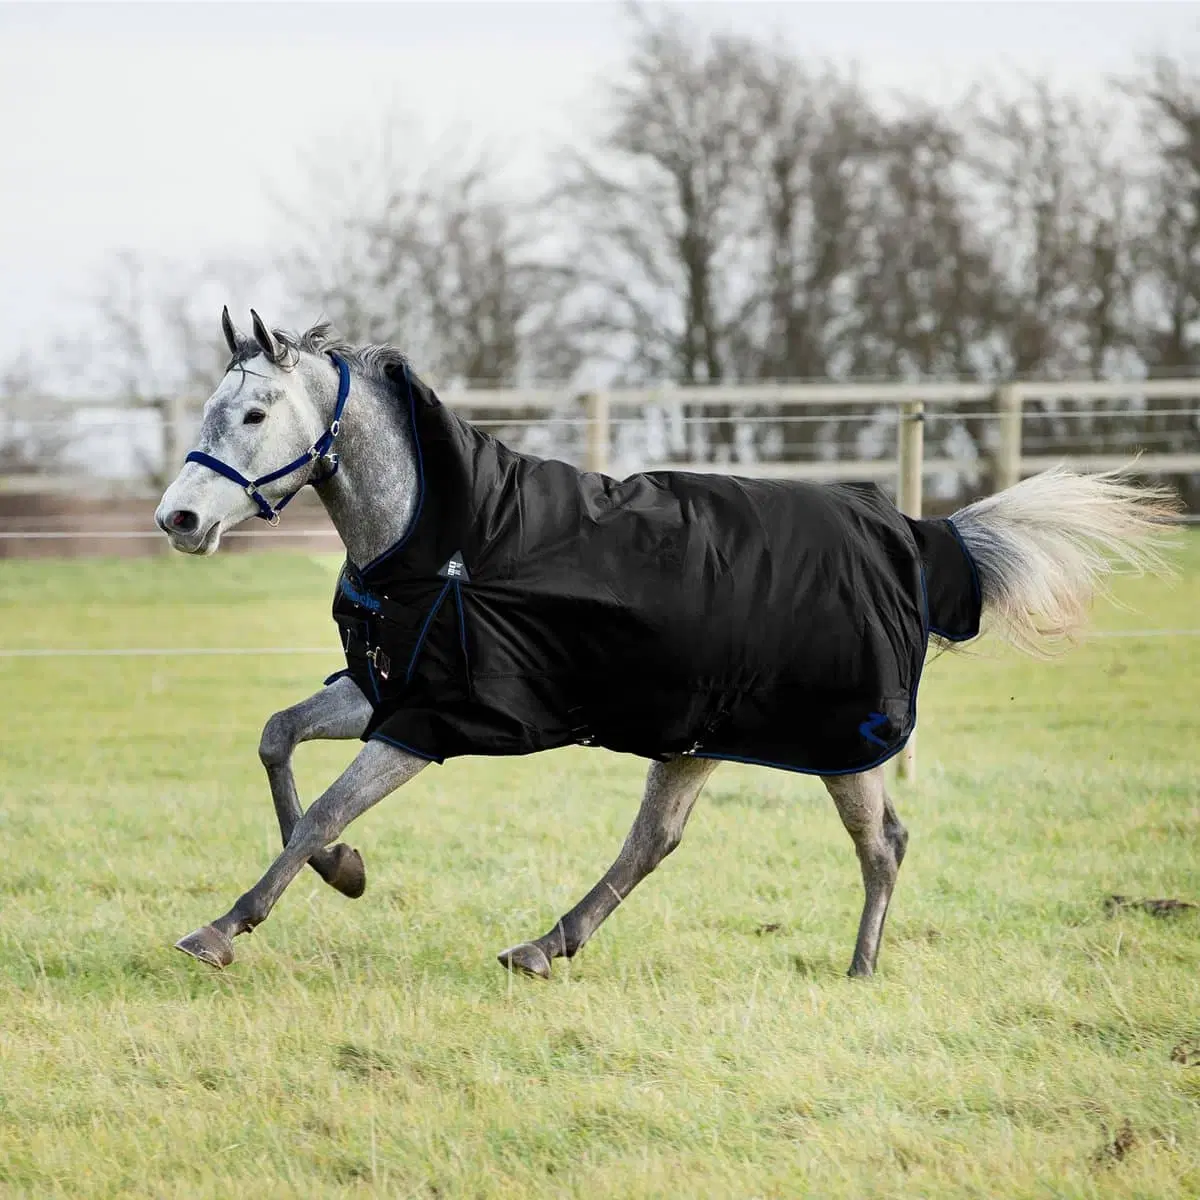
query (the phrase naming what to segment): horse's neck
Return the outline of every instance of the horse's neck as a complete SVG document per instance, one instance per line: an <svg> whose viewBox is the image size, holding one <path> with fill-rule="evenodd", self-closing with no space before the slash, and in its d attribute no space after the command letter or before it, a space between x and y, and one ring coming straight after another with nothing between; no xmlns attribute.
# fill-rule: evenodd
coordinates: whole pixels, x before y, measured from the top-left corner
<svg viewBox="0 0 1200 1200"><path fill-rule="evenodd" d="M355 374L335 447L340 464L335 476L316 490L339 534L352 564L362 569L403 537L417 505L419 481L415 450L407 409L391 395L387 385Z"/></svg>

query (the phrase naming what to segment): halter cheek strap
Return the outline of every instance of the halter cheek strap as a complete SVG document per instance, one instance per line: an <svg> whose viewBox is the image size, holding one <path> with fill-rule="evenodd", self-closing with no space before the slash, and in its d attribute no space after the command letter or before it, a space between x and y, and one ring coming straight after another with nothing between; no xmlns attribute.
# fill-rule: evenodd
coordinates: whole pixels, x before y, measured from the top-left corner
<svg viewBox="0 0 1200 1200"><path fill-rule="evenodd" d="M305 453L283 467L252 480L228 464L202 451L194 450L187 454L184 462L195 462L238 484L257 505L259 510L255 515L274 526L278 524L280 512L303 487L310 483L316 485L326 482L336 474L339 464L338 455L330 453L341 427L341 419L348 398L350 386L350 374L348 366L338 355L328 355L339 372L339 386L333 417L329 426ZM326 461L327 469L319 478L310 478L273 505L260 491L260 487L292 474L318 459Z"/></svg>

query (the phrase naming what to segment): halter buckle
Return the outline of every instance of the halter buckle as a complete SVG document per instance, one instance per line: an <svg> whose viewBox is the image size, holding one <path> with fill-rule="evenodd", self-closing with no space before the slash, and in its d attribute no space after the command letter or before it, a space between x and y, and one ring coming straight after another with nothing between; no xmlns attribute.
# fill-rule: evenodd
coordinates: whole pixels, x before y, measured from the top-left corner
<svg viewBox="0 0 1200 1200"><path fill-rule="evenodd" d="M277 527L280 522L280 514L276 511L272 510L270 517L267 518L268 524L272 527Z"/></svg>

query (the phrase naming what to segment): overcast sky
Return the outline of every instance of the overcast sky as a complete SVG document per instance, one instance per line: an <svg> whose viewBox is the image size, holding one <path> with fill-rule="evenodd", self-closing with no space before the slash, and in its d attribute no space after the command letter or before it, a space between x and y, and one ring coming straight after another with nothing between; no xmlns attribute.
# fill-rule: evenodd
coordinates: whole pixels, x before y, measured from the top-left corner
<svg viewBox="0 0 1200 1200"><path fill-rule="evenodd" d="M504 148L517 172L537 176L542 149L585 134L594 125L596 84L619 70L629 27L620 5L595 2L443 3L405 4L0 4L0 364L24 344L36 350L88 293L98 265L118 247L188 259L241 247L259 256L274 240L270 193L294 193L303 177L300 165L319 144L332 162L341 132L376 125L381 111L405 111L430 138L452 125ZM947 100L981 77L1004 79L1019 71L1047 71L1063 85L1098 91L1107 75L1129 71L1140 51L1200 49L1200 5L1184 3L854 3L743 3L685 4L690 17L710 27L778 36L803 54L859 63L867 81Z"/></svg>

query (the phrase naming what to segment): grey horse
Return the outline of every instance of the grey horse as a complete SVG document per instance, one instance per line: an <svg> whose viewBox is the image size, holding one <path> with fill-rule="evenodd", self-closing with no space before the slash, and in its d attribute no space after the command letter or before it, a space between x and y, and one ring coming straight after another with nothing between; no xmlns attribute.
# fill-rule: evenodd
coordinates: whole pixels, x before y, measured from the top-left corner
<svg viewBox="0 0 1200 1200"><path fill-rule="evenodd" d="M336 341L324 325L297 336L271 329L253 312L252 338L238 333L225 310L221 323L232 359L204 410L197 447L162 497L155 519L175 549L188 554L213 554L225 531L256 515L277 523L280 508L300 487L312 483L344 545L350 565L370 564L401 540L414 518L418 499L418 448L385 373L405 359L389 346L357 348ZM1082 627L1096 587L1114 566L1164 571L1160 535L1175 513L1173 498L1166 490L1137 487L1122 475L1082 475L1056 468L958 511L952 521L977 567L986 627L1033 655L1049 653ZM262 877L224 915L181 940L177 948L216 967L233 961L232 939L259 926L306 862L335 890L351 898L363 895L366 879L361 855L337 839L353 820L423 770L428 761L382 740L367 740L344 772L304 811L298 797L291 761L296 745L314 739L353 739L362 736L373 714L372 703L349 677L343 676L267 721L259 744L285 848ZM639 811L616 859L596 885L544 935L501 952L499 961L509 969L548 979L553 958L573 956L641 881L679 844L694 804L717 761L681 754L651 763ZM887 793L883 767L822 779L856 848L866 894L849 974L868 977L875 970L884 922L909 837Z"/></svg>

